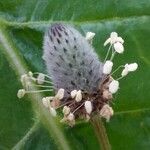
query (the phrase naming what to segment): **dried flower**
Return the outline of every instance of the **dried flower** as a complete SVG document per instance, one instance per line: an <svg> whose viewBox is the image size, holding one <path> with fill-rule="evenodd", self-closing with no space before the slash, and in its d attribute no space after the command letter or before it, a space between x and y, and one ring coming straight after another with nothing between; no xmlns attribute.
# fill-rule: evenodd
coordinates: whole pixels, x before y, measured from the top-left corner
<svg viewBox="0 0 150 150"><path fill-rule="evenodd" d="M108 104L105 104L100 111L100 116L106 119L107 123L110 119L110 118L114 113L113 108L112 110L112 106L111 108Z"/></svg>
<svg viewBox="0 0 150 150"><path fill-rule="evenodd" d="M70 107L66 106L64 106L63 111L64 115L68 115L70 112Z"/></svg>

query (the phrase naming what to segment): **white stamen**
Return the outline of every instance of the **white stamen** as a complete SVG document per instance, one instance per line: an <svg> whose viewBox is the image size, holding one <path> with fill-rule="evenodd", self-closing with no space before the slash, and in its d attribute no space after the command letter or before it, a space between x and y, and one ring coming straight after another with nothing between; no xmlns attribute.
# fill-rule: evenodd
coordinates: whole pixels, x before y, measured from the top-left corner
<svg viewBox="0 0 150 150"><path fill-rule="evenodd" d="M72 92L71 90L71 98L75 98L76 94L77 94L77 90L73 90Z"/></svg>
<svg viewBox="0 0 150 150"><path fill-rule="evenodd" d="M85 104L84 104L86 112L89 114L91 114L92 110L92 105L91 101L85 101Z"/></svg>
<svg viewBox="0 0 150 150"><path fill-rule="evenodd" d="M60 100L64 98L64 89L59 89L55 97L56 99Z"/></svg>
<svg viewBox="0 0 150 150"><path fill-rule="evenodd" d="M18 89L17 97L20 98L24 97L24 96L26 93L25 89L20 89L19 91Z"/></svg>
<svg viewBox="0 0 150 150"><path fill-rule="evenodd" d="M70 112L70 107L66 106L64 106L63 110L63 114L66 115L68 115Z"/></svg>
<svg viewBox="0 0 150 150"><path fill-rule="evenodd" d="M93 39L95 35L95 33L91 32L87 32L86 35L85 39L90 42L92 42Z"/></svg>
<svg viewBox="0 0 150 150"><path fill-rule="evenodd" d="M80 89L79 92L78 90L75 98L76 103L77 102L80 102L82 99L82 93Z"/></svg>
<svg viewBox="0 0 150 150"><path fill-rule="evenodd" d="M119 88L119 82L117 80L113 80L109 85L109 91L113 94L117 92Z"/></svg>
<svg viewBox="0 0 150 150"><path fill-rule="evenodd" d="M113 64L113 62L108 60L109 61L106 61L103 67L103 73L106 74L110 74L112 70Z"/></svg>
<svg viewBox="0 0 150 150"><path fill-rule="evenodd" d="M37 83L39 84L43 84L45 79L45 75L43 73L39 73L38 77L37 78Z"/></svg>
<svg viewBox="0 0 150 150"><path fill-rule="evenodd" d="M124 48L122 44L123 43L117 42L115 43L114 44L114 50L118 53L123 53L124 52Z"/></svg>
<svg viewBox="0 0 150 150"><path fill-rule="evenodd" d="M113 107L111 107L107 104L105 104L100 111L100 116L106 119L106 121L109 121L111 116L115 113L114 112L112 108Z"/></svg>

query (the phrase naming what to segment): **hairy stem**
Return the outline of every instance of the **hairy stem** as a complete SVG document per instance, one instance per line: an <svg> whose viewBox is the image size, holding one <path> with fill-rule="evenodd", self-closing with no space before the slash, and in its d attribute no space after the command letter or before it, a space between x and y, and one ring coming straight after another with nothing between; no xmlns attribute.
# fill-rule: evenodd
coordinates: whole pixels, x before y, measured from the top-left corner
<svg viewBox="0 0 150 150"><path fill-rule="evenodd" d="M92 120L91 118L91 122L92 124L94 129L99 141L101 148L101 150L111 150L111 146L109 142L108 136L107 135L106 130L103 124L102 119L97 116L93 116Z"/></svg>

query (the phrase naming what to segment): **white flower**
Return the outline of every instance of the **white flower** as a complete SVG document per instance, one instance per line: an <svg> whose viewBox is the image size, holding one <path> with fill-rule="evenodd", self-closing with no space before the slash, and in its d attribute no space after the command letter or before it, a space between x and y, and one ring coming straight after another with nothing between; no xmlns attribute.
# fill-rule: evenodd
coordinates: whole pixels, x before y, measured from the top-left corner
<svg viewBox="0 0 150 150"><path fill-rule="evenodd" d="M73 113L70 113L67 117L68 120L70 121L74 121L74 117L75 118Z"/></svg>
<svg viewBox="0 0 150 150"><path fill-rule="evenodd" d="M123 43L117 42L115 43L114 44L114 50L118 53L123 53L124 52L124 48L122 44Z"/></svg>
<svg viewBox="0 0 150 150"><path fill-rule="evenodd" d="M71 90L71 98L75 98L76 94L77 94L77 90L73 90L72 92Z"/></svg>
<svg viewBox="0 0 150 150"><path fill-rule="evenodd" d="M49 106L49 110L52 116L55 117L57 114L56 110L54 108L50 107Z"/></svg>
<svg viewBox="0 0 150 150"><path fill-rule="evenodd" d="M131 64L127 64L125 65L123 70L121 74L122 77L126 76L126 75L130 72L136 71L138 67L138 64L137 63L133 63Z"/></svg>
<svg viewBox="0 0 150 150"><path fill-rule="evenodd" d="M95 35L95 33L91 32L87 32L86 35L85 39L90 42L92 41Z"/></svg>
<svg viewBox="0 0 150 150"><path fill-rule="evenodd" d="M18 89L17 97L20 98L24 97L25 93L26 93L25 89L20 89L19 91Z"/></svg>
<svg viewBox="0 0 150 150"><path fill-rule="evenodd" d="M103 73L106 74L110 74L112 70L113 64L113 62L109 60L107 60L104 65L103 68Z"/></svg>
<svg viewBox="0 0 150 150"><path fill-rule="evenodd" d="M117 80L113 80L109 85L109 91L113 94L117 92L119 88L119 82Z"/></svg>
<svg viewBox="0 0 150 150"><path fill-rule="evenodd" d="M76 103L77 102L80 102L82 99L82 93L80 89L79 92L78 90L75 98Z"/></svg>
<svg viewBox="0 0 150 150"><path fill-rule="evenodd" d="M104 118L108 121L110 120L110 118L114 113L113 108L112 110L112 106L111 108L108 104L105 104L100 111L100 116Z"/></svg>
<svg viewBox="0 0 150 150"><path fill-rule="evenodd" d="M38 77L37 78L37 83L39 84L43 84L45 79L45 75L43 73L39 73Z"/></svg>
<svg viewBox="0 0 150 150"><path fill-rule="evenodd" d="M92 110L92 105L91 101L85 101L85 104L84 104L86 112L89 114L91 114Z"/></svg>
<svg viewBox="0 0 150 150"><path fill-rule="evenodd" d="M64 98L64 89L60 88L62 89L59 89L55 97L56 99L60 100Z"/></svg>
<svg viewBox="0 0 150 150"><path fill-rule="evenodd" d="M110 43L111 45L117 42L120 42L122 45L124 42L124 40L120 37L117 36L119 35L115 32L113 32L109 35L111 36L105 41L104 46L105 46Z"/></svg>
<svg viewBox="0 0 150 150"><path fill-rule="evenodd" d="M64 105L63 110L64 115L68 115L70 112L70 107L66 106L65 107Z"/></svg>

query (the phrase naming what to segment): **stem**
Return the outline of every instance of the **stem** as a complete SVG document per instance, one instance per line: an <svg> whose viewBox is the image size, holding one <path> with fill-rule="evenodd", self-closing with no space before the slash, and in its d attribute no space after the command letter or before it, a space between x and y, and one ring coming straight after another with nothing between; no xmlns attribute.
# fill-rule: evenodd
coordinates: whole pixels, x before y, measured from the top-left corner
<svg viewBox="0 0 150 150"><path fill-rule="evenodd" d="M104 64L106 61L108 56L111 49L112 45L110 45L105 58L104 60Z"/></svg>
<svg viewBox="0 0 150 150"><path fill-rule="evenodd" d="M101 148L101 150L111 150L111 146L109 142L108 136L107 135L106 130L101 119L102 118L100 118L97 116L93 116L92 120L91 118L91 122L92 124L94 129L99 141Z"/></svg>

